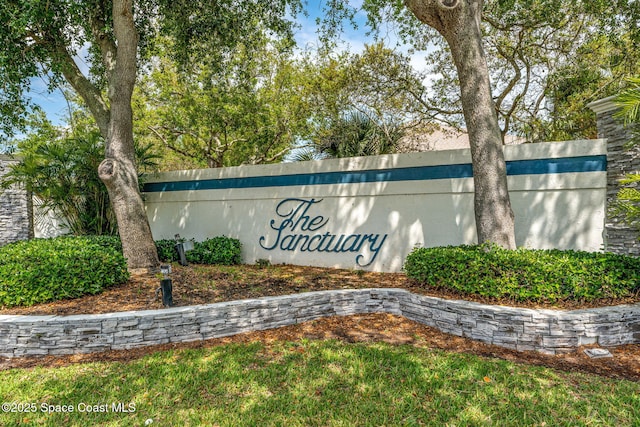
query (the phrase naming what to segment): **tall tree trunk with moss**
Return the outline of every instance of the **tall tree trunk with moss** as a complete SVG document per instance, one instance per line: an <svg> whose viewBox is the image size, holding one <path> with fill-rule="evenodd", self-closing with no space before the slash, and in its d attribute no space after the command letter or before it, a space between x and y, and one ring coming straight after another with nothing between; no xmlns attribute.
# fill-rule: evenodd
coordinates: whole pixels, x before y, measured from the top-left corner
<svg viewBox="0 0 640 427"><path fill-rule="evenodd" d="M114 0L112 5L113 33L105 29L104 20L109 14L103 9L107 7L108 2L98 2L98 6L94 11L91 23L95 39L99 45L108 83L108 106L104 101L100 93L94 85L84 77L64 47L59 52L64 64L62 71L66 79L82 97L95 119L106 142L105 157L98 169L99 177L106 185L118 225L124 255L127 259L129 269L155 269L159 264L157 253L139 189L133 134L133 118L131 100L137 73L137 55L138 37L133 16L133 5L131 0Z"/></svg>
<svg viewBox="0 0 640 427"><path fill-rule="evenodd" d="M502 146L502 140L497 116L492 98L487 64L482 44L482 35L480 26L483 0L405 0L406 5L420 21L436 29L445 39L450 47L460 82L462 106L470 142L474 180L474 203L477 234L479 243L492 242L506 248L516 248L515 239L514 217L511 207L507 184L506 167Z"/></svg>
<svg viewBox="0 0 640 427"><path fill-rule="evenodd" d="M111 111L106 140L105 160L100 164L98 171L100 177L107 187L116 218L125 256L130 269L141 268L156 268L159 263L156 249L139 189L138 176L135 161L135 152L133 136L133 118L131 100L137 73L137 53L138 37L135 27L131 0L114 0L113 8L114 33L117 45L114 68L110 74L108 93Z"/></svg>

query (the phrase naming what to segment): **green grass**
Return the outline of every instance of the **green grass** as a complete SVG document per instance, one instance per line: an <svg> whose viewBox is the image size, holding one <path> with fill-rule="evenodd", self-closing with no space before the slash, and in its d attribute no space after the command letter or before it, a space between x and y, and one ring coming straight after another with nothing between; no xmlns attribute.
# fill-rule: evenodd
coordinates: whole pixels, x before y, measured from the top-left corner
<svg viewBox="0 0 640 427"><path fill-rule="evenodd" d="M0 413L0 425L91 426L138 426L152 418L154 426L396 426L430 425L435 426L575 426L640 426L640 384L575 373L561 373L547 369L417 347L382 344L350 344L334 341L303 341L294 343L228 345L204 349L157 353L129 363L98 363L46 369L12 370L0 372L0 398L6 402L34 402L40 411L42 402L54 405L105 404L120 403L136 405L134 413L42 413L26 414Z"/></svg>

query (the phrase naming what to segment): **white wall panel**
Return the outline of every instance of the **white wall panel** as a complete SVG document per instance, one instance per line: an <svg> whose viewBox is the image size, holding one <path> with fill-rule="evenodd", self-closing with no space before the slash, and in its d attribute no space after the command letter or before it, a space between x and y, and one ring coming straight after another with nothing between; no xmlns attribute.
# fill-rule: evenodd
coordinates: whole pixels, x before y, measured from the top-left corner
<svg viewBox="0 0 640 427"><path fill-rule="evenodd" d="M149 219L155 239L173 238L175 234L198 240L221 235L237 238L242 242L244 261L251 264L258 259L268 259L272 262L347 268L364 268L379 271L400 271L405 257L416 245L431 246L470 244L476 241L471 171L469 149L269 165L173 172L148 176L144 195ZM602 250L605 203L606 169L606 146L604 140L590 140L508 146L504 148L510 172L508 179L512 203L516 219L516 239L519 247ZM345 243L335 247L337 241Z"/></svg>

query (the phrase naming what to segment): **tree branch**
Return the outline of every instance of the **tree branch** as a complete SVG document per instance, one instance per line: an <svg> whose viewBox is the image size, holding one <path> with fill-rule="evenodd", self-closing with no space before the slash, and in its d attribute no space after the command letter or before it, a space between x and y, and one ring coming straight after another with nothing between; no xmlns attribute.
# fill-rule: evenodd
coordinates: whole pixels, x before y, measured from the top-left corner
<svg viewBox="0 0 640 427"><path fill-rule="evenodd" d="M523 40L523 31L519 31L517 36L518 38L517 42L510 55L500 44L495 44L496 51L501 56L509 63L514 71L514 75L510 80L506 87L496 99L496 105L497 109L501 108L502 103L520 80L522 76L519 64L516 60L517 55L521 60L523 55L519 55Z"/></svg>
<svg viewBox="0 0 640 427"><path fill-rule="evenodd" d="M157 129L152 126L148 126L147 128L153 132L161 141L167 148L177 153L189 158L193 158L194 156L186 151L181 149L174 145L169 142Z"/></svg>
<svg viewBox="0 0 640 427"><path fill-rule="evenodd" d="M85 77L69 53L65 46L56 43L55 48L55 53L62 66L60 66L64 77L85 102L95 119L101 134L105 139L107 138L110 119L110 110L103 98L100 90ZM58 39L63 39L60 34Z"/></svg>
<svg viewBox="0 0 640 427"><path fill-rule="evenodd" d="M168 142L166 138L155 128L152 126L147 126L147 129L151 130L161 141L164 145L168 146Z"/></svg>
<svg viewBox="0 0 640 427"><path fill-rule="evenodd" d="M137 71L137 52L138 36L133 18L132 4L132 0L113 0L113 22L114 32L117 44L113 77L109 82L109 97L111 100L114 96L124 96L129 104L135 83Z"/></svg>
<svg viewBox="0 0 640 427"><path fill-rule="evenodd" d="M109 32L104 30L107 26L104 17L106 14L106 5L102 0L97 3L96 9L91 18L91 26L94 38L100 49L103 64L108 74L107 81L111 80L111 74L115 67L115 61L117 52L117 48L114 40Z"/></svg>

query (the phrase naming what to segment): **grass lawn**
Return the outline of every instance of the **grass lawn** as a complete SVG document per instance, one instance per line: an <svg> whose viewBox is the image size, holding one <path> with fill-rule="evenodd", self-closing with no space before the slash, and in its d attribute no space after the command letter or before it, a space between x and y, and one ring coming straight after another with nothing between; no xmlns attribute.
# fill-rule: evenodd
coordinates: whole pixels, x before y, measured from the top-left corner
<svg viewBox="0 0 640 427"><path fill-rule="evenodd" d="M93 426L140 426L150 419L153 426L353 426L410 426L417 425L450 426L483 425L510 426L640 426L640 384L575 373L562 373L548 369L413 346L372 343L349 344L337 341L304 341L296 342L230 344L204 349L155 353L129 363L97 363L73 365L61 368L0 371L0 396L3 402L33 403L36 413L0 412L0 425ZM62 409L47 405L67 405L73 407L73 413L48 412ZM94 408L108 412L81 412L88 405L104 405ZM117 405L132 412L115 412L112 403Z"/></svg>

